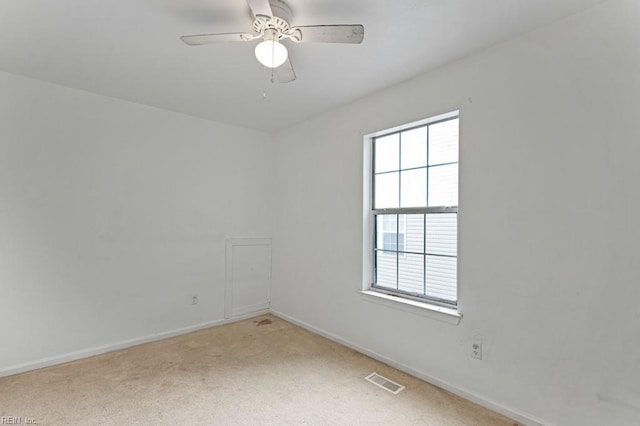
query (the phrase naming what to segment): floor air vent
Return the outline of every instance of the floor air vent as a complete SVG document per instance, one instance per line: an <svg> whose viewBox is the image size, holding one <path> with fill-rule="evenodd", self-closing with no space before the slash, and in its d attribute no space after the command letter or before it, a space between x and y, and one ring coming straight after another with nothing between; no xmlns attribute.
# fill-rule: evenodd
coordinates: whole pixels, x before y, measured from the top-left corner
<svg viewBox="0 0 640 426"><path fill-rule="evenodd" d="M374 372L365 378L365 379L378 386L394 394L397 394L402 391L405 387L386 378Z"/></svg>

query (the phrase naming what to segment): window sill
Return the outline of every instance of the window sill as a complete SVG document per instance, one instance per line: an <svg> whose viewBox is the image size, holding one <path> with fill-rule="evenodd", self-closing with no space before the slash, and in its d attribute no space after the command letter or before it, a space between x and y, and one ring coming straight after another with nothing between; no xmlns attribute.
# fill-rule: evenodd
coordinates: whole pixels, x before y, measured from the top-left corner
<svg viewBox="0 0 640 426"><path fill-rule="evenodd" d="M462 318L462 314L455 309L443 307L423 302L416 301L369 290L364 290L359 292L366 301L375 303L412 313L431 318L451 324L458 325Z"/></svg>

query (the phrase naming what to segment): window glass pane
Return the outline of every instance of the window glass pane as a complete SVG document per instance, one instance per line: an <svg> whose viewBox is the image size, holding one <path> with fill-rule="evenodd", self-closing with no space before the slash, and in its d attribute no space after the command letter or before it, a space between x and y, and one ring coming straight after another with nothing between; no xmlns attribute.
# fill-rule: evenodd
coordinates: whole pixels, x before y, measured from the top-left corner
<svg viewBox="0 0 640 426"><path fill-rule="evenodd" d="M401 174L401 207L422 207L426 206L426 197L427 175L426 168L400 172Z"/></svg>
<svg viewBox="0 0 640 426"><path fill-rule="evenodd" d="M399 172L393 172L375 176L375 192L374 196L375 204L374 208L397 208L399 204Z"/></svg>
<svg viewBox="0 0 640 426"><path fill-rule="evenodd" d="M399 169L399 134L394 134L380 138L376 138L374 143L375 151L375 168L374 173L377 173L391 171Z"/></svg>
<svg viewBox="0 0 640 426"><path fill-rule="evenodd" d="M458 162L458 140L459 126L458 119L454 119L429 126L429 165L443 164L444 163Z"/></svg>
<svg viewBox="0 0 640 426"><path fill-rule="evenodd" d="M427 160L427 127L422 127L408 131L406 131L401 133L401 169L404 169L420 167L425 167Z"/></svg>
<svg viewBox="0 0 640 426"><path fill-rule="evenodd" d="M392 214L394 215L377 215L377 223L376 228L377 232L376 239L376 248L385 251L404 251L405 245L405 220L404 215L400 215L398 220L398 215Z"/></svg>
<svg viewBox="0 0 640 426"><path fill-rule="evenodd" d="M397 243L398 241L397 250L400 251L405 251L406 229L406 220L405 215L399 215L397 216L398 224L398 232Z"/></svg>
<svg viewBox="0 0 640 426"><path fill-rule="evenodd" d="M384 249L385 243L385 235L391 232L395 233L396 227L396 215L377 215L376 218L376 248L380 250Z"/></svg>
<svg viewBox="0 0 640 426"><path fill-rule="evenodd" d="M411 215L400 215L401 218L405 217L406 228L405 233L405 251L417 253L424 253L424 215L420 214L413 214Z"/></svg>
<svg viewBox="0 0 640 426"><path fill-rule="evenodd" d="M376 219L376 233L375 248L380 249L383 247L384 243L384 216L380 215L377 215L375 221Z"/></svg>
<svg viewBox="0 0 640 426"><path fill-rule="evenodd" d="M376 285L383 287L394 289L397 289L397 253L393 252L376 251Z"/></svg>
<svg viewBox="0 0 640 426"><path fill-rule="evenodd" d="M426 294L431 297L452 301L457 299L456 279L457 271L457 259L454 257L430 256L426 255Z"/></svg>
<svg viewBox="0 0 640 426"><path fill-rule="evenodd" d="M428 206L458 206L458 164L450 164L452 165L430 167L428 170Z"/></svg>
<svg viewBox="0 0 640 426"><path fill-rule="evenodd" d="M426 253L453 256L457 256L457 214L453 213L441 213L437 214L426 214Z"/></svg>
<svg viewBox="0 0 640 426"><path fill-rule="evenodd" d="M422 295L424 292L424 255L410 254L400 254L398 262L398 289L401 290Z"/></svg>

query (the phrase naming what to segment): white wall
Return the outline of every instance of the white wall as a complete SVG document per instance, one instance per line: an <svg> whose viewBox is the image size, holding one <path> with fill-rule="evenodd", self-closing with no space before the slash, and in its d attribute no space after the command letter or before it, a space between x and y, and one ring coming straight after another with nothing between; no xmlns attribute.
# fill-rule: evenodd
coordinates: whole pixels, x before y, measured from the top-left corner
<svg viewBox="0 0 640 426"><path fill-rule="evenodd" d="M272 224L272 136L74 90L0 72L0 306L0 372L15 372L21 365L190 326L224 319L225 237L270 237ZM191 306L189 295L199 294L199 305Z"/></svg>
<svg viewBox="0 0 640 426"><path fill-rule="evenodd" d="M276 142L276 202L273 261L273 309L457 388L545 422L566 425L640 424L640 293L638 259L640 196L640 1L615 0L434 71L279 133ZM459 274L460 304L465 316L458 326L368 302L358 294L362 278L362 135L448 111L461 109L461 149ZM484 337L484 361L471 360L469 340L477 332Z"/></svg>

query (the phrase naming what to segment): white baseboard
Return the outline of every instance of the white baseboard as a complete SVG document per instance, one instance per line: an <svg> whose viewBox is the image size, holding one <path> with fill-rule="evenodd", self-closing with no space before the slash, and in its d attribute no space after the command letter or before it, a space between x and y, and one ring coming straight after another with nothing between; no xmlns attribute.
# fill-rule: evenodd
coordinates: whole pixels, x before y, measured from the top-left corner
<svg viewBox="0 0 640 426"><path fill-rule="evenodd" d="M151 342L167 338L186 334L203 329L235 322L261 315L269 313L269 308L240 315L227 319L223 319L200 323L185 327L162 332L105 345L77 351L11 366L0 369L0 377L9 376L64 363L86 358Z"/></svg>
<svg viewBox="0 0 640 426"><path fill-rule="evenodd" d="M476 393L461 388L405 365L399 363L389 358L356 344L346 340L339 336L316 327L312 325L271 309L270 313L284 320L292 323L313 332L370 357L429 383L446 390L461 397L493 411L499 413L525 425L532 426L551 425L547 422L528 414L507 407L495 401L491 400Z"/></svg>

